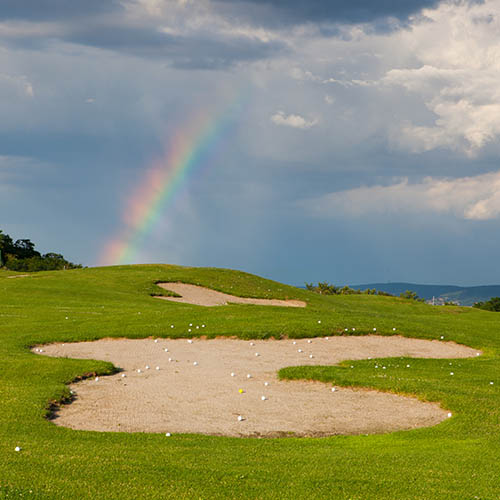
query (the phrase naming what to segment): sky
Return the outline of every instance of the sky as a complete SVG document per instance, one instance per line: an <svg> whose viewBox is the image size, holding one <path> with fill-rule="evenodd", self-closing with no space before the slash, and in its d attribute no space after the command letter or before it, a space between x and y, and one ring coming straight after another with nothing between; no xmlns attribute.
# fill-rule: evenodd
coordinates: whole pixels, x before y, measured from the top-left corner
<svg viewBox="0 0 500 500"><path fill-rule="evenodd" d="M499 248L500 239L500 0L469 1L399 0L309 0L85 0L1 0L0 15L0 228L14 238L30 238L42 252L57 251L71 261L90 266L129 263L160 263L240 269L291 284L322 281L345 284L397 281L463 285L500 284Z"/></svg>

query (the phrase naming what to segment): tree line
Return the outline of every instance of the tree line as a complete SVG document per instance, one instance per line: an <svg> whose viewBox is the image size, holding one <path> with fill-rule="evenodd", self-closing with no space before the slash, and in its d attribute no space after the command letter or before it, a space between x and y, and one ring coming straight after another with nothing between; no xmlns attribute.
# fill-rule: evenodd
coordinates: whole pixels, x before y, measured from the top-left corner
<svg viewBox="0 0 500 500"><path fill-rule="evenodd" d="M14 271L27 271L25 272L52 270L69 269L81 268L81 264L75 264L68 261L60 254L52 252L42 254L35 249L35 244L29 239L18 239L14 241L12 237L4 232L0 228L0 267Z"/></svg>
<svg viewBox="0 0 500 500"><path fill-rule="evenodd" d="M390 297L394 296L393 294L379 290L373 289L360 290L352 288L348 286L339 287L327 282L318 282L317 286L312 283L305 283L306 289L313 292L324 295L343 295L362 294L373 295L390 296ZM408 290L400 294L401 298L420 301L425 301L421 298L415 292Z"/></svg>

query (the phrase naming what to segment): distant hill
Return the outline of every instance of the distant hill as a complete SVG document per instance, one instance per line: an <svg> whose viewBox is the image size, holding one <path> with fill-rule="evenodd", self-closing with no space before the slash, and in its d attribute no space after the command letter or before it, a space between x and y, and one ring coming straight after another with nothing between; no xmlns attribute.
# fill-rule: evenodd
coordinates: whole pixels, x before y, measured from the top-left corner
<svg viewBox="0 0 500 500"><path fill-rule="evenodd" d="M492 297L500 296L500 285L491 285L481 286L463 287L451 285L434 285L407 283L370 283L372 284L350 285L351 288L363 290L369 288L384 291L392 294L398 296L407 290L415 291L419 297L423 298L427 301L431 301L434 296L436 303L443 303L446 301L452 301L465 306L472 306L475 302L488 300Z"/></svg>

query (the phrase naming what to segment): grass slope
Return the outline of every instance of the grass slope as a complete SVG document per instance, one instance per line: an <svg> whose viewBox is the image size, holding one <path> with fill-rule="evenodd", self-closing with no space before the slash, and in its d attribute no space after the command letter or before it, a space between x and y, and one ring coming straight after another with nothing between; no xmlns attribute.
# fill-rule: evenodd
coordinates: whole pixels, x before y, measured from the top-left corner
<svg viewBox="0 0 500 500"><path fill-rule="evenodd" d="M429 306L396 298L359 295L326 297L236 271L157 265L149 265L38 273L26 278L8 279L10 273L0 272L0 498L78 499L251 498L267 499L296 498L373 499L500 499L500 315L470 308ZM32 354L28 347L44 342L88 340L109 337L187 336L188 323L206 323L206 335L234 335L242 338L297 337L341 334L355 326L357 334L368 334L376 327L379 334L390 335L394 326L403 335L430 339L444 337L485 351L480 358L454 361L441 360L387 359L384 374L374 368L376 360L352 362L336 367L300 367L283 369L279 376L291 378L312 378L347 386L363 386L416 395L423 399L439 401L455 415L434 428L372 436L344 436L316 439L244 439L186 435L127 434L74 431L56 426L45 419L48 403L68 396L66 383L86 373L110 374L114 367L101 361L45 358ZM304 299L309 305L304 309L238 305L208 308L156 300L149 295L163 293L154 283L160 281L184 281L243 296ZM22 446L22 452L14 452L15 446Z"/></svg>

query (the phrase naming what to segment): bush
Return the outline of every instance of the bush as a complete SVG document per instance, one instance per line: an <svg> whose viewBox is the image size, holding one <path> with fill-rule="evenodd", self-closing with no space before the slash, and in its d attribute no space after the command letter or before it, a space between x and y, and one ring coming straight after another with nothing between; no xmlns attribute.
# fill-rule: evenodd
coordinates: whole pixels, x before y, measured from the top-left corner
<svg viewBox="0 0 500 500"><path fill-rule="evenodd" d="M494 297L489 300L485 302L477 302L473 304L473 307L489 311L500 312L500 297Z"/></svg>

